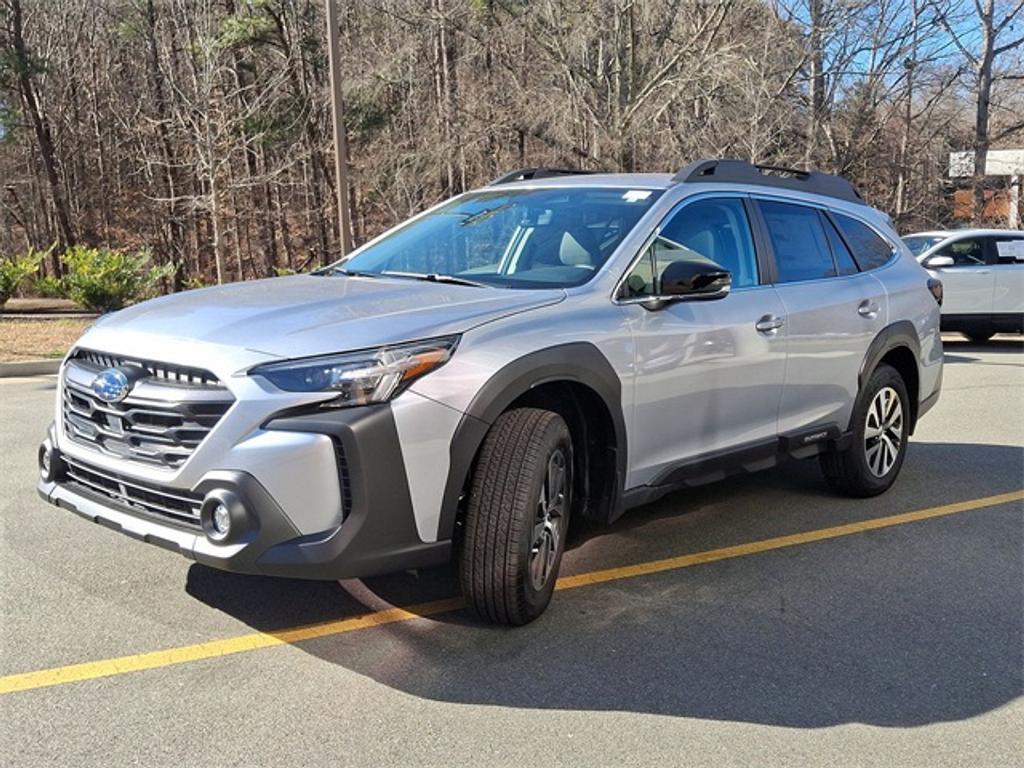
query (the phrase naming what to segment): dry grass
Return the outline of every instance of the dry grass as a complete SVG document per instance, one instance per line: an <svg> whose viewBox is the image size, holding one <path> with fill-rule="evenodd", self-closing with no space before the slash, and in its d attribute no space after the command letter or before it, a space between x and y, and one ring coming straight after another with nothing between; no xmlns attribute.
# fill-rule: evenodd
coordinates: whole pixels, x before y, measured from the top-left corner
<svg viewBox="0 0 1024 768"><path fill-rule="evenodd" d="M0 322L0 362L9 362L61 357L77 339L92 321L91 319L16 319L2 318Z"/></svg>

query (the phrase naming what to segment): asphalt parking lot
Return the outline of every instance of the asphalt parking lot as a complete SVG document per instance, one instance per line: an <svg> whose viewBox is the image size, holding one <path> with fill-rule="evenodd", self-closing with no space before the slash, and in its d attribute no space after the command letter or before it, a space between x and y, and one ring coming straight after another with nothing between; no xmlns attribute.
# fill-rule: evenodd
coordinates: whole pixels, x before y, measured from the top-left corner
<svg viewBox="0 0 1024 768"><path fill-rule="evenodd" d="M680 493L631 513L600 535L578 532L563 567L563 586L546 615L528 627L509 631L481 625L451 601L458 591L450 571L405 574L363 582L312 583L227 575L134 541L45 504L34 494L35 450L52 412L53 379L0 380L2 463L0 762L3 766L560 765L1021 765L1024 719L1024 343L1012 338L981 346L950 340L942 399L920 425L896 488L868 502L837 498L824 486L814 462L791 463L768 472Z"/></svg>

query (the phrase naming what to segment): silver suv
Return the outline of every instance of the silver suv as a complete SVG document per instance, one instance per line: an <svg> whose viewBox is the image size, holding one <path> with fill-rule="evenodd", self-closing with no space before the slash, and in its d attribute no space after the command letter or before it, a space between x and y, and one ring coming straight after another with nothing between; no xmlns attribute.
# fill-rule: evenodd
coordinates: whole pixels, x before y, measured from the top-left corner
<svg viewBox="0 0 1024 768"><path fill-rule="evenodd" d="M851 184L836 176L710 160L692 164L675 175L600 175L542 169L519 171L430 209L366 244L338 264L312 274L230 285L167 296L104 317L86 332L61 367L54 422L39 452L40 493L47 501L210 566L238 572L318 579L360 577L457 561L468 603L490 621L520 625L540 615L551 598L571 517L606 523L675 489L770 466L783 457L819 457L827 482L843 493L866 497L886 491L898 475L916 422L937 400L941 381L940 284L919 266L882 214L865 205Z"/></svg>

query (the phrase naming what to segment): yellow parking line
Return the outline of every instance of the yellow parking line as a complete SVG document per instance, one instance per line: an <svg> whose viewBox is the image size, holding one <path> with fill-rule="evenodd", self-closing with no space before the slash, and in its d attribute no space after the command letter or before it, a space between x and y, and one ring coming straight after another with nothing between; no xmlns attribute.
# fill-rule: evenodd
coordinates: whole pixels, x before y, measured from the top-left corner
<svg viewBox="0 0 1024 768"><path fill-rule="evenodd" d="M452 611L464 606L460 598L452 598L422 604L392 608L360 616L271 632L261 632L158 651L4 676L0 678L0 694L5 694L164 667L346 633ZM1024 489L1011 492L884 517L872 519L670 558L564 577L558 580L556 589L564 590L662 572L875 530L1024 500Z"/></svg>

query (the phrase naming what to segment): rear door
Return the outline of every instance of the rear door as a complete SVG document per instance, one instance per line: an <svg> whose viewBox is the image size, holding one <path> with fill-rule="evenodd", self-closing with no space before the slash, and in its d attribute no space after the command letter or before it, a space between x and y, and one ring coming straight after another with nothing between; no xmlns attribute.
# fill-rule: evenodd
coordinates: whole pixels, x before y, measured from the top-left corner
<svg viewBox="0 0 1024 768"><path fill-rule="evenodd" d="M815 206L759 198L758 207L773 252L776 290L784 306L788 357L779 418L780 435L793 435L813 426L847 428L858 389L858 374L870 343L887 322L887 300L882 284L868 272L862 272L854 259L857 252L849 243L851 239L842 235L831 217ZM850 218L851 226L863 227L868 235L880 239L869 227Z"/></svg>
<svg viewBox="0 0 1024 768"><path fill-rule="evenodd" d="M930 270L942 281L944 289L942 315L980 315L987 316L992 313L996 279L985 236L966 236L949 243L930 255L947 256L953 260L953 266Z"/></svg>
<svg viewBox="0 0 1024 768"><path fill-rule="evenodd" d="M1015 235L1009 234L1004 236L995 236L990 239L990 259L994 275L993 311L994 315L1019 315L1024 313L1024 235Z"/></svg>

